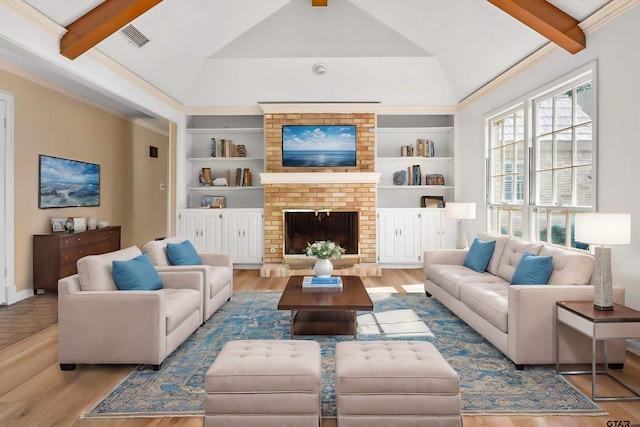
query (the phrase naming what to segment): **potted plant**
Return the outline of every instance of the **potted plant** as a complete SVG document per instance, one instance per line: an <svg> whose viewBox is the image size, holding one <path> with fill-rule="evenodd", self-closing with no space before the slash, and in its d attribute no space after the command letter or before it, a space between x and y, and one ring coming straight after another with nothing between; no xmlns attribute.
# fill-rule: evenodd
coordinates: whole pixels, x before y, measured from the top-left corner
<svg viewBox="0 0 640 427"><path fill-rule="evenodd" d="M345 249L328 240L326 241L317 241L313 243L309 243L306 250L306 255L314 257L318 259L314 266L314 271L317 277L330 277L333 270L333 266L330 260L332 258L340 258L345 251Z"/></svg>

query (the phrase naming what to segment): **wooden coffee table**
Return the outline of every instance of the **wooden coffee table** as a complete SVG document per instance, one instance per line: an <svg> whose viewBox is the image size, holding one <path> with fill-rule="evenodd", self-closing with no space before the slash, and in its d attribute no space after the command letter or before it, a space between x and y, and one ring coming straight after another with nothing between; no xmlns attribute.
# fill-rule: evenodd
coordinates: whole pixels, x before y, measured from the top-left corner
<svg viewBox="0 0 640 427"><path fill-rule="evenodd" d="M303 276L291 276L279 301L277 310L291 310L291 336L292 340L296 335L350 335L357 336L357 311L373 311L373 303L359 276L342 276L343 290L323 289L319 290L315 289L309 290L302 288Z"/></svg>

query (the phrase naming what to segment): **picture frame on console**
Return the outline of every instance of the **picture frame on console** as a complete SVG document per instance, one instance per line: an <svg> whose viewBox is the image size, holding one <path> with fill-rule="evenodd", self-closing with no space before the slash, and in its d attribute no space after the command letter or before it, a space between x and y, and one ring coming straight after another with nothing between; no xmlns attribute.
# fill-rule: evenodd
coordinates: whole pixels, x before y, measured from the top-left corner
<svg viewBox="0 0 640 427"><path fill-rule="evenodd" d="M205 195L207 196L203 196L203 200L202 201L201 206L205 208L224 208L226 205L226 198L225 196L221 196Z"/></svg>
<svg viewBox="0 0 640 427"><path fill-rule="evenodd" d="M52 227L52 231L55 232L63 232L64 230L64 222L67 220L64 218L52 218L51 221Z"/></svg>
<svg viewBox="0 0 640 427"><path fill-rule="evenodd" d="M445 203L444 198L443 196L422 196L421 199L421 207L424 208L443 208L445 207Z"/></svg>

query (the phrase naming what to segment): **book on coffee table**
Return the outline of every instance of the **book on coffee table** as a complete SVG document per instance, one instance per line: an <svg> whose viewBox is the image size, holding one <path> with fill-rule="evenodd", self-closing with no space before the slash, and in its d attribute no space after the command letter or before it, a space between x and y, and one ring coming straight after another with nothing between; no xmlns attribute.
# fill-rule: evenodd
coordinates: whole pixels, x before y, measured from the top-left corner
<svg viewBox="0 0 640 427"><path fill-rule="evenodd" d="M320 289L324 288L335 289L342 289L343 284L341 277L328 277L304 276L302 286L305 289Z"/></svg>

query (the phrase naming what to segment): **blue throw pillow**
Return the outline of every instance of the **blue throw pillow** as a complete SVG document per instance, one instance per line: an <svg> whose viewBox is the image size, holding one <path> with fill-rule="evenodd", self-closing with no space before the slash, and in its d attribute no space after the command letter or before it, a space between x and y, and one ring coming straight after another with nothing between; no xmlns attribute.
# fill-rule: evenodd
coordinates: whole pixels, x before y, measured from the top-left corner
<svg viewBox="0 0 640 427"><path fill-rule="evenodd" d="M195 248L189 240L186 240L180 243L167 243L166 249L168 258L172 265L201 265L201 260Z"/></svg>
<svg viewBox="0 0 640 427"><path fill-rule="evenodd" d="M163 284L157 271L151 262L147 254L144 253L139 256L130 260L124 261L112 261L112 276L119 290L155 290L163 288Z"/></svg>
<svg viewBox="0 0 640 427"><path fill-rule="evenodd" d="M521 258L512 277L511 284L547 284L552 271L552 256L535 256L527 252L524 252Z"/></svg>
<svg viewBox="0 0 640 427"><path fill-rule="evenodd" d="M496 241L490 241L486 242L479 239L475 238L468 252L463 264L465 266L479 272L484 272L494 251Z"/></svg>

